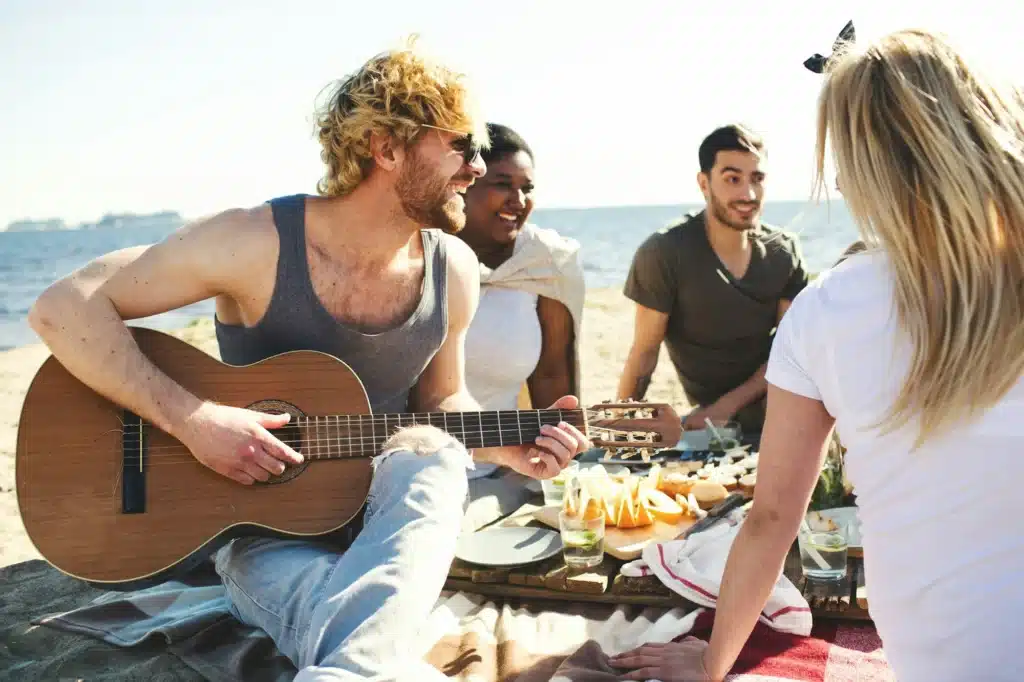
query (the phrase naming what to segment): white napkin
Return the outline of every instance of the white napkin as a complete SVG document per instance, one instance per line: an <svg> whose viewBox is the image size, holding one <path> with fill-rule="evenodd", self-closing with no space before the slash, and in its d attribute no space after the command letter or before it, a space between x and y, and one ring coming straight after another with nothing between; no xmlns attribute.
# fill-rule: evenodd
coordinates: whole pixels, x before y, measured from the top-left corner
<svg viewBox="0 0 1024 682"><path fill-rule="evenodd" d="M743 510L736 510L726 518L708 529L683 540L674 540L648 544L643 550L642 558L623 565L621 574L628 576L656 575L665 585L691 602L710 608L715 608L730 548L745 518ZM778 631L809 637L813 623L809 606L801 593L785 575L780 575L760 617L760 621Z"/></svg>

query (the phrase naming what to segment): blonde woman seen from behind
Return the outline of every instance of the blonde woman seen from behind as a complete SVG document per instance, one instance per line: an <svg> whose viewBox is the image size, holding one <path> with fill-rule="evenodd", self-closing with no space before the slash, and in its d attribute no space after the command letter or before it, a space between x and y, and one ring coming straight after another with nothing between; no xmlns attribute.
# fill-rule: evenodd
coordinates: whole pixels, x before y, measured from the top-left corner
<svg viewBox="0 0 1024 682"><path fill-rule="evenodd" d="M897 679L906 682L1019 679L1024 660L1018 629L1024 606L1024 497L1019 493L1024 474L1024 113L1017 89L980 71L940 36L917 30L895 33L865 47L852 47L832 63L819 101L818 164L820 187L826 140L830 140L844 195L867 247L812 283L796 300L780 326L767 369L768 405L754 505L729 556L710 645L697 642L648 646L612 659L639 679L722 679L732 666L758 618L803 518L829 435L837 427L847 448L847 472L857 491L872 616Z"/></svg>

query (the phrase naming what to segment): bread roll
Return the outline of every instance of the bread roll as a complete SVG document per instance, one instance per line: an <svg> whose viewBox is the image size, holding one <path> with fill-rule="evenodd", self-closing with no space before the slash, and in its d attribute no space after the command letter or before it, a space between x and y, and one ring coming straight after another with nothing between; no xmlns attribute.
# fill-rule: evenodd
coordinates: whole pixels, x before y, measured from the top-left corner
<svg viewBox="0 0 1024 682"><path fill-rule="evenodd" d="M735 490L738 486L738 480L736 476L726 472L715 472L706 480L713 482L718 483L725 487L727 491Z"/></svg>
<svg viewBox="0 0 1024 682"><path fill-rule="evenodd" d="M672 471L661 475L658 485L658 489L674 498L675 495L687 496L695 482L688 474L678 471Z"/></svg>
<svg viewBox="0 0 1024 682"><path fill-rule="evenodd" d="M720 483L708 480L698 480L693 485L691 490L700 507L706 510L711 508L723 500L728 496L728 492L725 486Z"/></svg>

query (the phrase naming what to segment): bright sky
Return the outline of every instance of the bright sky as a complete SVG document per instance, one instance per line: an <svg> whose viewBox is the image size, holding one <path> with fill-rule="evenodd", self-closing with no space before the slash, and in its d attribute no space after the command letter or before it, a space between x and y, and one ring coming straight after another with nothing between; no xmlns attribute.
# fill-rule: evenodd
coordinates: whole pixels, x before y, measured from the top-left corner
<svg viewBox="0 0 1024 682"><path fill-rule="evenodd" d="M129 0L1 0L0 15L0 227L14 219L59 217L71 222L98 219L104 212L178 210L190 218L232 206L256 204L276 195L313 190L321 168L311 120L315 99L322 88L413 31L422 35L422 45L472 77L488 118L519 129L537 153L540 207L678 203L699 200L695 181L697 144L715 126L733 120L744 121L766 135L770 163L768 199L807 198L811 179L815 96L821 80L801 65L814 51L827 54L838 31L852 17L860 38L912 25L941 29L990 58L1001 52L1002 67L1021 73L1024 55L1010 3L981 0L863 0L848 3L783 0L712 2L613 0L601 11L596 0L445 1L441 0L176 0L164 3Z"/></svg>

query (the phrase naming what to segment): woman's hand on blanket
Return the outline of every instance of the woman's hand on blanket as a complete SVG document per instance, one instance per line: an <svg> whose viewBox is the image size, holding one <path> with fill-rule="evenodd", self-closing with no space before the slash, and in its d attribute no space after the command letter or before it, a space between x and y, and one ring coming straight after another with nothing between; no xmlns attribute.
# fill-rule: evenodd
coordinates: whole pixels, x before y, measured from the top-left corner
<svg viewBox="0 0 1024 682"><path fill-rule="evenodd" d="M591 447L590 441L574 426L566 422L562 422L555 426L544 425L541 429L541 435L535 440L535 444L500 448L500 455L493 459L518 472L536 479L547 479L555 476L564 469L575 456ZM567 410L577 409L579 402L575 396L564 396L551 405L550 410L560 409Z"/></svg>
<svg viewBox="0 0 1024 682"><path fill-rule="evenodd" d="M627 669L631 671L623 675L623 679L634 680L659 680L663 682L708 682L712 681L704 666L703 655L708 643L695 638L689 637L681 642L657 643L647 644L610 658L609 662L613 667Z"/></svg>

